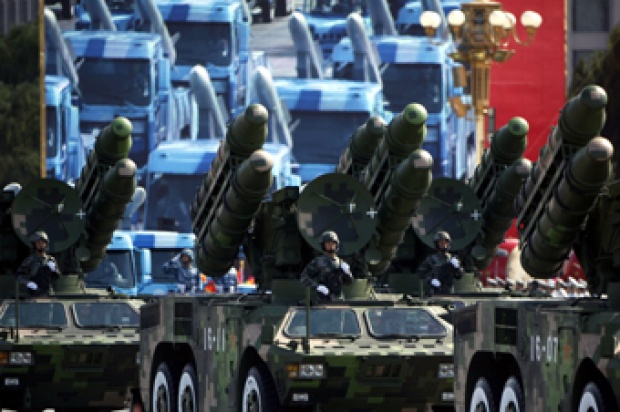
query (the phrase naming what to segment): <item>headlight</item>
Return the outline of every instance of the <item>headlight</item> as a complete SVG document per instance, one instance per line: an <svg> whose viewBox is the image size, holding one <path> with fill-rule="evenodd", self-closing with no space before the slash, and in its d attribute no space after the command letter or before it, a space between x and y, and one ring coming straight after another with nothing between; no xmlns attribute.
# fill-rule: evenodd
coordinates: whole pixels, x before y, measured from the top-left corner
<svg viewBox="0 0 620 412"><path fill-rule="evenodd" d="M10 355L9 360L9 364L14 365L31 365L32 363L32 353L30 352L11 352Z"/></svg>
<svg viewBox="0 0 620 412"><path fill-rule="evenodd" d="M454 378L454 368L453 364L449 363L451 364L439 364L438 373L438 378Z"/></svg>
<svg viewBox="0 0 620 412"><path fill-rule="evenodd" d="M293 379L297 378L304 379L321 379L325 377L325 370L323 364L288 364L287 367L287 373L288 377Z"/></svg>

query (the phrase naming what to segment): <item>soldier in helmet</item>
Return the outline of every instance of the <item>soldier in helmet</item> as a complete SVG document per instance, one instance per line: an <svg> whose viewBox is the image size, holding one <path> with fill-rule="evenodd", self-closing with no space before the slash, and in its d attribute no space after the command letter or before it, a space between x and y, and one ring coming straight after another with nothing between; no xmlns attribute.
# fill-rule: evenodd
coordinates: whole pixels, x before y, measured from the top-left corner
<svg viewBox="0 0 620 412"><path fill-rule="evenodd" d="M18 281L22 284L26 286L30 294L34 296L49 295L52 281L57 279L60 273L57 263L54 257L46 253L48 248L49 240L48 235L42 231L36 231L30 238L33 250L32 254L25 259L17 269Z"/></svg>
<svg viewBox="0 0 620 412"><path fill-rule="evenodd" d="M178 288L180 292L195 292L198 285L198 278L199 274L197 268L193 265L194 255L192 249L184 249L177 255L163 265L162 269L165 274L174 274L176 279Z"/></svg>
<svg viewBox="0 0 620 412"><path fill-rule="evenodd" d="M315 258L306 266L301 274L300 279L301 283L305 286L310 287L316 290L320 300L327 301L340 298L342 290L342 284L350 284L353 279L349 265L336 255L339 244L339 239L336 233L332 231L325 231L321 237L321 246L323 251L322 255Z"/></svg>
<svg viewBox="0 0 620 412"><path fill-rule="evenodd" d="M445 231L438 231L434 237L434 241L436 252L425 259L418 269L417 272L420 278L429 282L433 293L452 293L453 279L460 279L464 273L461 263L457 257L452 255L449 251L451 242L451 236Z"/></svg>

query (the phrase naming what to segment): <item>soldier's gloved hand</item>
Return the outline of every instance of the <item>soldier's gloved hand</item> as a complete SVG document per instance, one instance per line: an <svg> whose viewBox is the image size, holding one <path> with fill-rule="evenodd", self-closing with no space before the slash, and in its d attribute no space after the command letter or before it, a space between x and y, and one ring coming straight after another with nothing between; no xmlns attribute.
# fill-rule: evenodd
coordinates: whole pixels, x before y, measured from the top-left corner
<svg viewBox="0 0 620 412"><path fill-rule="evenodd" d="M450 262L454 268L458 269L459 267L460 269L460 262L458 258L456 257L452 257L450 260Z"/></svg>
<svg viewBox="0 0 620 412"><path fill-rule="evenodd" d="M50 261L47 262L47 265L50 270L55 271L56 271L56 264L55 262L50 260Z"/></svg>
<svg viewBox="0 0 620 412"><path fill-rule="evenodd" d="M437 288L441 287L441 282L437 279L432 279L431 282L430 282L433 287Z"/></svg>
<svg viewBox="0 0 620 412"><path fill-rule="evenodd" d="M346 263L347 262L341 261L340 265L340 269L347 275L351 275L351 273L350 266Z"/></svg>
<svg viewBox="0 0 620 412"><path fill-rule="evenodd" d="M328 296L329 294L329 290L326 286L322 285L318 285L316 289L318 293L322 294L323 295Z"/></svg>
<svg viewBox="0 0 620 412"><path fill-rule="evenodd" d="M38 290L38 286L35 282L31 281L30 281L26 284L27 288L28 288L32 290Z"/></svg>

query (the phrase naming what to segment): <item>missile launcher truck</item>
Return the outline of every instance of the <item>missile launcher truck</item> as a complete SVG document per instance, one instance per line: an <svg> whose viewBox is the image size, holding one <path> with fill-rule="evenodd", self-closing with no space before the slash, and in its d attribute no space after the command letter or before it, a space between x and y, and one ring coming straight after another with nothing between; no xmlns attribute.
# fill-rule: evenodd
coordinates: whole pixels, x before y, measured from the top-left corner
<svg viewBox="0 0 620 412"><path fill-rule="evenodd" d="M116 299L83 288L83 274L96 269L105 255L107 247L136 188L136 166L128 157L131 145L131 124L126 118L116 118L102 130L74 187L54 179L38 179L21 188L16 184L9 185L2 193L1 203L0 264L0 409L37 410L44 409L94 411L124 408L129 391L137 385L138 309L142 300ZM16 271L22 261L30 253L31 235L43 230L48 236L48 252L55 257L61 273L52 283L53 293L35 294L17 282Z"/></svg>
<svg viewBox="0 0 620 412"><path fill-rule="evenodd" d="M514 206L520 238L522 267L533 277L543 279L556 276L572 247L586 272L592 298L548 299L528 297L481 301L475 305L456 312L454 321L455 335L455 405L457 411L474 410L563 411L605 411L618 410L620 406L620 384L617 366L617 348L620 283L618 279L618 181L613 180L611 161L614 146L606 139L598 136L605 122L606 92L601 88L591 84L563 107L558 120L526 180L520 187Z"/></svg>
<svg viewBox="0 0 620 412"><path fill-rule="evenodd" d="M420 148L426 131L426 112L422 106L412 104L386 124L380 117L369 120L354 135L342 161L342 171L321 175L303 187L291 186L274 191L268 200L264 199L272 185L271 156L261 148L266 137L267 113L265 107L255 103L229 125L228 132L190 208L196 241L196 261L200 271L211 277L223 276L243 251L258 286L256 294L166 295L141 307L140 348L140 397L133 402L148 411L297 410L345 411L414 410L452 410L452 326L441 318L445 310L424 305L409 297L374 294L370 279L386 267L419 202L431 184L432 157ZM354 277L352 284L343 286L344 300L321 303L316 301L315 291L301 285L298 275L320 249L321 234L330 229L340 236L339 255L349 263Z"/></svg>

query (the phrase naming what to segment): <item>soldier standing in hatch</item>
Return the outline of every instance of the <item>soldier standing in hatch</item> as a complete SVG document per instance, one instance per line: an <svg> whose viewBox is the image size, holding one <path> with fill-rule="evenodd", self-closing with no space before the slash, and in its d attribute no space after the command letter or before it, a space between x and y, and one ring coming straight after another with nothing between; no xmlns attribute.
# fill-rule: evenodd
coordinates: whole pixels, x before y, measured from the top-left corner
<svg viewBox="0 0 620 412"><path fill-rule="evenodd" d="M184 249L172 259L164 264L162 268L163 272L167 274L174 274L178 288L181 293L188 292L195 292L198 285L198 270L193 264L194 257L192 249Z"/></svg>
<svg viewBox="0 0 620 412"><path fill-rule="evenodd" d="M305 267L301 274L300 279L301 283L305 286L310 287L316 290L321 301L328 301L341 298L342 288L342 284L350 284L353 279L349 265L336 255L339 244L339 240L337 234L332 231L325 231L321 237L321 246L323 251L322 255L315 258Z"/></svg>
<svg viewBox="0 0 620 412"><path fill-rule="evenodd" d="M49 295L51 287L52 281L57 279L60 274L58 266L54 257L46 253L49 243L48 235L42 231L36 231L30 238L33 250L33 253L24 260L17 269L18 281L22 284L26 286L30 294L34 296Z"/></svg>
<svg viewBox="0 0 620 412"><path fill-rule="evenodd" d="M459 279L463 276L464 271L458 258L450 254L449 250L451 242L451 237L446 231L438 231L434 237L434 241L436 252L425 259L418 269L417 272L420 278L429 282L433 293L452 293L453 289L453 279Z"/></svg>

